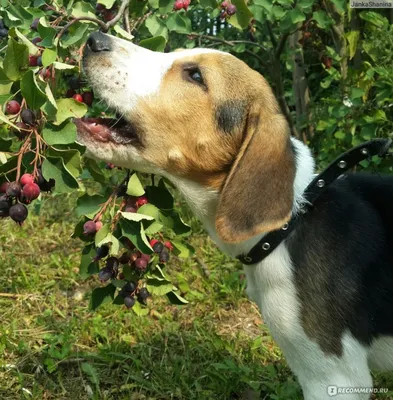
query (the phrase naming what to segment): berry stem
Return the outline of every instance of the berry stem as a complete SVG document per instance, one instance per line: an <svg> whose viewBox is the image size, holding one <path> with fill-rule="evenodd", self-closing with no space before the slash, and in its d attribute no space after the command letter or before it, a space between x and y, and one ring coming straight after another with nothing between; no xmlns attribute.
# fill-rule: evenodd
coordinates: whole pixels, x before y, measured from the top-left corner
<svg viewBox="0 0 393 400"><path fill-rule="evenodd" d="M17 171L16 180L18 183L20 178L21 172L21 167L23 155L25 154L27 149L30 145L32 132L31 132L23 144L18 153L17 167Z"/></svg>

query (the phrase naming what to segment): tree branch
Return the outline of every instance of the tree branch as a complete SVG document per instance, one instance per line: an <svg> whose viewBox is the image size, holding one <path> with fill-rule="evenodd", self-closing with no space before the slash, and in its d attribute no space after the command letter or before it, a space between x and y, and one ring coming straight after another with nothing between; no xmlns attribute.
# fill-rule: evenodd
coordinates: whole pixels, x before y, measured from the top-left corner
<svg viewBox="0 0 393 400"><path fill-rule="evenodd" d="M107 29L106 29L105 33L107 31L117 23L123 15L127 7L128 9L130 1L131 0L123 0L118 12L114 18L106 24Z"/></svg>

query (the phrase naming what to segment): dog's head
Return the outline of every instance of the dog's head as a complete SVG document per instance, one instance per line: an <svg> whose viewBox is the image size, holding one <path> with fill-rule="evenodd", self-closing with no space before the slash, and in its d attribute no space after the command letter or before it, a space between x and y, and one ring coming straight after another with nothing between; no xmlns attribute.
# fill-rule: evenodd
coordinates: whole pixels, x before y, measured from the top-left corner
<svg viewBox="0 0 393 400"><path fill-rule="evenodd" d="M216 230L223 241L234 242L245 240L262 232L280 228L289 218L293 202L294 156L291 148L287 123L280 110L271 89L263 77L230 54L208 49L185 50L167 54L154 52L137 46L127 41L95 32L88 40L83 61L85 71L96 95L102 99L122 117L117 123L101 119L76 121L80 141L86 145L89 153L95 157L117 165L142 171L183 178L219 193L219 200L216 214Z"/></svg>

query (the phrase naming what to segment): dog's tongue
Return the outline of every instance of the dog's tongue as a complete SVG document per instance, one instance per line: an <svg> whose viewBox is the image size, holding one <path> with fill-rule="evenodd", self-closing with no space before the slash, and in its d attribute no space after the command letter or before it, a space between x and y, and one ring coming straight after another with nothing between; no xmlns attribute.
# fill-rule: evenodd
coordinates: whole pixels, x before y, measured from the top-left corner
<svg viewBox="0 0 393 400"><path fill-rule="evenodd" d="M105 142L109 141L111 137L111 131L109 127L115 122L111 119L101 118L85 118L83 119L75 119L73 121L77 128L79 132L86 133L94 136L98 140Z"/></svg>

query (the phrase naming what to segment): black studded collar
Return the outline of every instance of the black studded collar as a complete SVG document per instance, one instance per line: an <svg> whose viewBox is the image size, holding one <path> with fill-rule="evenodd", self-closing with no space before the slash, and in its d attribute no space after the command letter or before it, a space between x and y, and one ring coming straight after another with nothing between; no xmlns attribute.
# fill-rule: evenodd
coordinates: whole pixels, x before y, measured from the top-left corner
<svg viewBox="0 0 393 400"><path fill-rule="evenodd" d="M327 168L315 177L305 190L304 195L305 203L301 210L279 229L268 233L246 254L237 256L237 257L244 265L250 265L258 263L264 259L270 254L287 238L303 215L311 210L314 203L330 184L346 171L362 161L376 155L380 157L385 157L392 143L392 139L374 139L355 147L344 153L330 164Z"/></svg>

